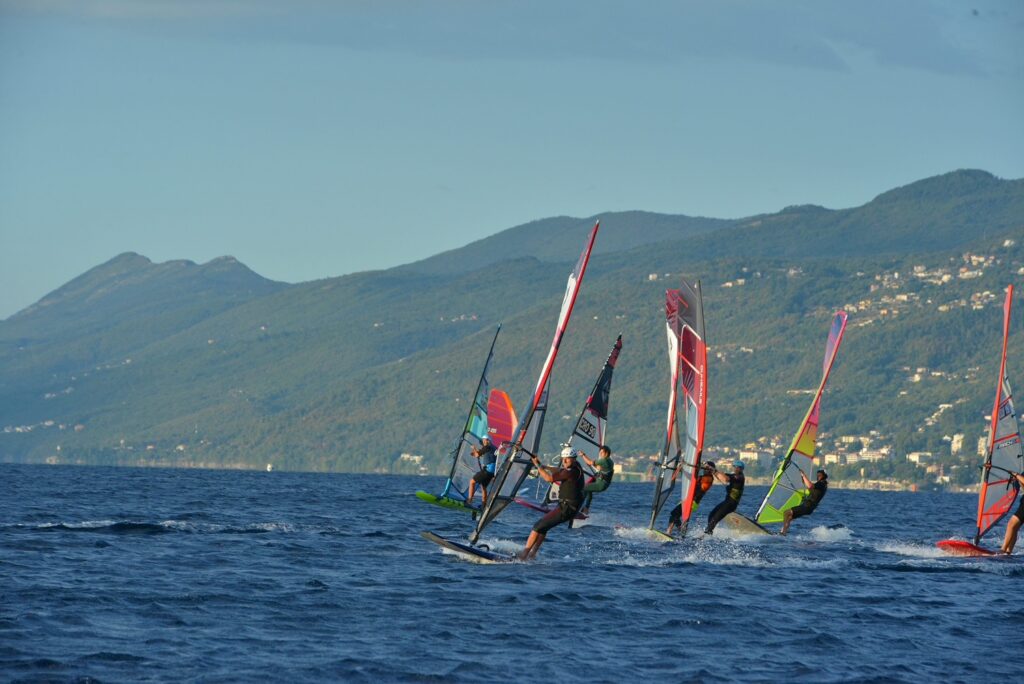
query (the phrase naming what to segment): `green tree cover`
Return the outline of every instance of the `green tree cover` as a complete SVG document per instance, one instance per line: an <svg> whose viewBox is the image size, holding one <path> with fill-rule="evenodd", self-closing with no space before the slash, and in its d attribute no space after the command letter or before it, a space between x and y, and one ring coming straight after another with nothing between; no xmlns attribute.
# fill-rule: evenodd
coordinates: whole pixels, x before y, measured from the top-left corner
<svg viewBox="0 0 1024 684"><path fill-rule="evenodd" d="M34 426L30 433L0 433L0 459L104 463L273 464L278 468L394 472L412 467L397 459L401 452L420 453L431 472L442 472L496 323L504 322L491 379L522 408L547 350L572 254L561 263L548 263L529 256L463 272L422 274L411 268L359 274L285 287L274 284L265 291L174 281L175 298L153 285L143 295L164 305L146 310L131 298L101 314L77 311L92 326L81 337L49 320L45 306L0 323L2 427ZM775 434L787 445L811 398L793 392L817 386L829 318L834 310L869 298L875 303L865 312L852 311L846 339L822 406L822 429L827 435L881 433L897 447L897 459L870 468L901 478L907 450L949 451L943 436L964 432L968 458L984 429L997 373L1001 293L1024 261L1020 244L1004 248L1004 239L1021 239L1021 185L968 171L931 179L945 190L935 193L927 180L881 197L838 222L834 212L812 207L790 208L771 218L769 256L756 256L763 243L750 237L750 225L729 222L711 233L655 242L621 240L626 249L594 257L556 367L543 448L552 452L566 436L617 332L624 333L624 348L613 384L609 442L621 454L652 454L661 449L667 382L662 293L683 275L703 281L710 349L708 444L736 446ZM964 250L998 257L978 278L935 285L910 276L915 265L957 273ZM880 296L915 295L893 316L879 316ZM95 291L79 282L74 307L87 310ZM908 380L918 366L958 376ZM996 294L981 310L970 308L971 295L986 291ZM925 420L943 403L955 404L922 432ZM870 239L884 240L881 256L864 256ZM940 313L939 304L969 302ZM916 247L898 257L894 245Z"/></svg>

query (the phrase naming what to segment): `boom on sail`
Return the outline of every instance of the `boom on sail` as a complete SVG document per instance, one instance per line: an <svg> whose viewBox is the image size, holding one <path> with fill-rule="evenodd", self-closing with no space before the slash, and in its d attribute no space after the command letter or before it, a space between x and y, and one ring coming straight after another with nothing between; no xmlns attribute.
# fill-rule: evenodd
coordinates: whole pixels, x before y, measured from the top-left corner
<svg viewBox="0 0 1024 684"><path fill-rule="evenodd" d="M471 543L475 544L483 530L514 500L531 468L531 455L535 454L539 444L540 428L547 403L551 373L587 267L599 227L598 221L590 232L580 257L568 280L552 344L545 360L531 401L524 411L516 428L514 441L502 447L499 453L499 467L487 503L478 519L476 528L470 537ZM540 411L540 421L537 415Z"/></svg>

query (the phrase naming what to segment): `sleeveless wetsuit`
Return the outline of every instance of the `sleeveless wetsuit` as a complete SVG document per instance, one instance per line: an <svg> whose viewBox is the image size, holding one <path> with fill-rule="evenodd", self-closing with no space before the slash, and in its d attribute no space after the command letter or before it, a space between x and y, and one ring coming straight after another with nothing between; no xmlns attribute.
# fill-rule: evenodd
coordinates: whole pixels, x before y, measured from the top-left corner
<svg viewBox="0 0 1024 684"><path fill-rule="evenodd" d="M699 479L694 491L693 500L691 510L691 515L696 511L704 495L712 485L713 481L713 476L709 475L702 475ZM682 521L682 501L671 510L669 522L677 526L681 525Z"/></svg>
<svg viewBox="0 0 1024 684"><path fill-rule="evenodd" d="M582 470L575 461L569 469L563 469L555 473L566 478L560 480L558 506L544 516L533 526L533 530L545 535L549 530L558 525L573 519L579 509L583 494L584 484L584 475Z"/></svg>
<svg viewBox="0 0 1024 684"><path fill-rule="evenodd" d="M815 509L827 492L827 480L820 480L813 483L808 495L802 503L792 508L792 519L796 519L811 514Z"/></svg>
<svg viewBox="0 0 1024 684"><path fill-rule="evenodd" d="M707 527L704 534L713 534L713 530L722 519L727 515L735 511L741 499L745 483L745 478L742 472L727 475L729 481L727 487L725 500L716 506L709 515Z"/></svg>

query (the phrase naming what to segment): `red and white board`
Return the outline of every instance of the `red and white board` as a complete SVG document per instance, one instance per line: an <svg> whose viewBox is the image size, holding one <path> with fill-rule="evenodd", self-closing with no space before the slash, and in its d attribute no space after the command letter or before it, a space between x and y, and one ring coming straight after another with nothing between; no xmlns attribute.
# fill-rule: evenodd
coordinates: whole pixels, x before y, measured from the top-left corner
<svg viewBox="0 0 1024 684"><path fill-rule="evenodd" d="M978 546L966 541L962 540L947 539L936 542L937 547L949 554L958 556L975 557L994 556L1003 555L995 551Z"/></svg>

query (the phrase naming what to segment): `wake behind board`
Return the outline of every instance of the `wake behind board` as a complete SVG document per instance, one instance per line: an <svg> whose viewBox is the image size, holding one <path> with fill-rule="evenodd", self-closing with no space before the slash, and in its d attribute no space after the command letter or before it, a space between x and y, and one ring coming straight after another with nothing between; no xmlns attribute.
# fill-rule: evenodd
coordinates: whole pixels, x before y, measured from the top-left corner
<svg viewBox="0 0 1024 684"><path fill-rule="evenodd" d="M463 501L444 496L437 496L421 490L417 490L416 495L419 499L428 503L453 510L458 510L475 514L479 512L479 508L468 505Z"/></svg>
<svg viewBox="0 0 1024 684"><path fill-rule="evenodd" d="M773 535L774 533L756 522L740 514L733 512L725 516L722 522L726 527L742 535Z"/></svg>
<svg viewBox="0 0 1024 684"><path fill-rule="evenodd" d="M637 531L642 532L643 536L652 541L660 543L665 543L678 541L677 539L659 530L648 528L638 528L629 526L621 523L614 524L614 529L627 534L632 537Z"/></svg>
<svg viewBox="0 0 1024 684"><path fill-rule="evenodd" d="M668 534L659 530L649 528L646 533L650 540L660 543L667 543L676 541L676 539Z"/></svg>
<svg viewBox="0 0 1024 684"><path fill-rule="evenodd" d="M428 531L423 531L420 536L444 548L457 554L462 558L471 562L484 564L505 563L512 563L519 560L514 556L493 552L480 547L476 547L460 542L445 538Z"/></svg>
<svg viewBox="0 0 1024 684"><path fill-rule="evenodd" d="M980 557L1003 556L1001 553L975 545L969 542L962 540L947 539L936 542L936 546L945 552L952 555L968 557Z"/></svg>

